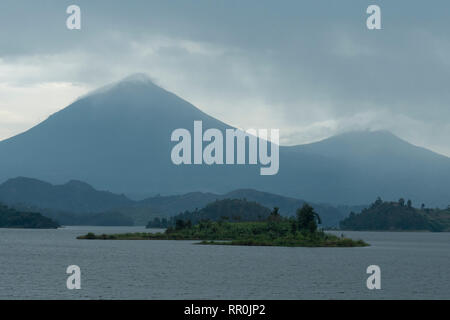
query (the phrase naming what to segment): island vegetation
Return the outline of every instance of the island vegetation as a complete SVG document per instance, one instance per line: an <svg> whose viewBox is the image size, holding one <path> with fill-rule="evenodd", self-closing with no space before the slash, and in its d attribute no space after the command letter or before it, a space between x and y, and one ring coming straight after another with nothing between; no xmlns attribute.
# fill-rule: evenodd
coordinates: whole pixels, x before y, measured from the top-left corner
<svg viewBox="0 0 450 320"><path fill-rule="evenodd" d="M8 207L0 203L0 228L21 228L44 229L54 229L59 227L59 224L51 219L43 216L39 213L18 211L14 209Z"/></svg>
<svg viewBox="0 0 450 320"><path fill-rule="evenodd" d="M274 208L265 219L260 219L256 221L241 221L236 215L231 222L228 217L224 216L219 221L201 220L194 224L191 220L176 220L175 226L171 226L163 232L155 233L135 233L104 235L96 235L92 233L78 237L78 239L93 240L200 240L200 244L219 245L264 246L309 247L349 247L368 246L362 239L356 241L343 236L339 237L319 230L318 226L321 222L320 216L306 203L302 208L297 210L296 217L285 218L280 215L278 208ZM218 201L211 205L222 208L229 206L230 202L222 203ZM237 201L234 205L238 205Z"/></svg>
<svg viewBox="0 0 450 320"><path fill-rule="evenodd" d="M440 209L434 209L426 208L424 203L420 208L414 208L411 200L406 201L402 198L397 202L386 202L379 198L367 208L363 210L358 214L351 212L349 216L340 223L341 230L372 231L426 231L437 232L450 231L450 205L446 210Z"/></svg>

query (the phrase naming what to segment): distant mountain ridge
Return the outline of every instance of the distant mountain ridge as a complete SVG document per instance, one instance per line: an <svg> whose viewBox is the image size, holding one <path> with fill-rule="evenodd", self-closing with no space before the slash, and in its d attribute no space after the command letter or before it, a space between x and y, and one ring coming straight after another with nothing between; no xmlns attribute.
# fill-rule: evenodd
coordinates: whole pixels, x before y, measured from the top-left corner
<svg viewBox="0 0 450 320"><path fill-rule="evenodd" d="M23 204L32 205L41 208L46 208L63 211L80 213L101 212L130 205L134 202L123 195L117 195L110 192L98 191L88 184L80 181L73 180L63 185L55 185L35 179L20 177L19 178L11 179L0 185L0 201L9 204Z"/></svg>
<svg viewBox="0 0 450 320"><path fill-rule="evenodd" d="M414 146L387 132L358 132L342 134L313 144L289 147L280 147L280 170L276 176L260 176L258 165L211 165L175 166L169 157L174 144L170 140L171 133L178 128L192 129L195 120L202 121L204 130L214 128L223 131L232 127L208 115L181 98L159 87L144 75L136 75L90 93L26 132L0 142L0 182L19 176L31 177L57 184L72 180L85 181L96 188L124 194L185 194L195 190L205 193L223 194L238 189L254 189L295 198L307 199L312 202L351 205L369 203L376 195L391 200L404 196L431 206L447 206L450 201L450 159L425 149Z"/></svg>
<svg viewBox="0 0 450 320"><path fill-rule="evenodd" d="M151 218L158 217L170 217L185 211L192 211L196 209L200 209L217 200L232 199L243 199L256 202L269 208L279 207L281 214L286 216L293 215L297 209L303 205L306 201L248 189L237 190L224 194L219 194L195 192L181 195L163 196L150 197L141 201L133 201L123 195L117 195L113 193L104 191L98 191L88 184L80 181L71 181L63 185L55 185L34 179L20 177L8 181L0 185L0 201L23 210L27 208L43 211L45 215L55 219L59 218L70 224L85 224L90 221L106 221L108 213L113 219L114 225L123 220L128 226L130 222L123 217L131 218L137 225L146 225ZM326 226L334 226L354 208L337 208L327 205L311 203L322 217Z"/></svg>

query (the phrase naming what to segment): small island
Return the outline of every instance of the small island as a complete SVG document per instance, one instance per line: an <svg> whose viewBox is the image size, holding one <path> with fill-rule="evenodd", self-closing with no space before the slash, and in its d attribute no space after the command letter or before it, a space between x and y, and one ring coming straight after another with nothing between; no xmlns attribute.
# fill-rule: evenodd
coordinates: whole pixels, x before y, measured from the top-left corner
<svg viewBox="0 0 450 320"><path fill-rule="evenodd" d="M297 210L296 217L287 218L280 215L277 207L262 221L243 221L231 222L225 217L218 221L202 220L195 224L188 220L177 220L174 226L170 226L164 233L135 233L103 235L96 235L92 233L78 237L78 239L91 240L185 240L202 241L198 244L211 245L261 246L308 247L358 247L369 246L364 241L335 236L318 229L318 225L321 221L319 216L310 205L305 204L302 208ZM245 202L240 205L256 207L254 203ZM224 203L217 201L214 205L223 207ZM228 206L230 200L223 200ZM231 200L235 202L246 200ZM234 220L240 220L235 215Z"/></svg>
<svg viewBox="0 0 450 320"><path fill-rule="evenodd" d="M12 208L10 208L0 203L0 228L37 229L55 229L61 226L58 223L47 217L42 216L40 213L18 211Z"/></svg>

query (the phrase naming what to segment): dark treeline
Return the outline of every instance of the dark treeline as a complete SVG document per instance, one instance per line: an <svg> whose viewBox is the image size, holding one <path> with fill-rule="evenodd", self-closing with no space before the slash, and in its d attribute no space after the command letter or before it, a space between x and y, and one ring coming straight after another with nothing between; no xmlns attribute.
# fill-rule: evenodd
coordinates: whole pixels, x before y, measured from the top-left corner
<svg viewBox="0 0 450 320"><path fill-rule="evenodd" d="M313 233L317 232L318 227L321 223L321 218L314 210L314 208L307 204L304 204L303 207L298 209L294 217L284 217L280 215L279 208L275 207L271 212L263 218L259 214L257 219L247 220L235 217L234 221L230 221L224 217L218 220L204 219L197 221L177 219L174 226L169 226L167 230L168 234L186 229L191 229L194 225L199 225L200 230L215 229L210 226L220 226L224 223L257 222L265 222L270 230L269 231L275 232L279 236L284 236L290 233L302 232ZM222 205L219 203L223 201L227 202L225 199L221 201L216 201L213 205ZM241 204L245 205L249 203L242 200Z"/></svg>
<svg viewBox="0 0 450 320"><path fill-rule="evenodd" d="M178 221L179 224L185 223L189 223L193 225L197 224L202 221L218 221L239 222L262 221L267 219L271 212L269 209L261 205L256 202L248 201L245 199L225 199L223 200L217 200L207 205L203 208L199 210L197 209L193 211L186 211L170 218L156 218L148 223L147 228L165 228L174 227Z"/></svg>
<svg viewBox="0 0 450 320"><path fill-rule="evenodd" d="M43 209L32 206L18 204L14 205L14 209L21 212L39 212L45 217L47 217L57 222L58 224L67 226L71 225L82 226L133 226L134 222L132 218L125 215L119 212L113 211L102 212L98 213L94 212L82 212L80 213L66 212L54 209Z"/></svg>
<svg viewBox="0 0 450 320"><path fill-rule="evenodd" d="M59 224L51 219L43 216L39 213L29 212L22 212L8 207L0 203L0 228L26 228L47 229L51 229L58 228Z"/></svg>

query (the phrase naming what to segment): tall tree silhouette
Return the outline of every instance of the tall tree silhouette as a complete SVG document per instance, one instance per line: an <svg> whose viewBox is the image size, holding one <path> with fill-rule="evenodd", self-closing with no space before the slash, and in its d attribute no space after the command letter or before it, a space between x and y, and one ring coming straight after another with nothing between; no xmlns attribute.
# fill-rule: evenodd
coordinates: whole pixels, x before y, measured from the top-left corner
<svg viewBox="0 0 450 320"><path fill-rule="evenodd" d="M317 225L322 223L320 217L314 210L314 208L307 204L304 204L302 208L297 210L297 217L298 227L300 231L308 231L312 233L316 231L317 229Z"/></svg>

